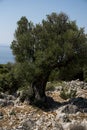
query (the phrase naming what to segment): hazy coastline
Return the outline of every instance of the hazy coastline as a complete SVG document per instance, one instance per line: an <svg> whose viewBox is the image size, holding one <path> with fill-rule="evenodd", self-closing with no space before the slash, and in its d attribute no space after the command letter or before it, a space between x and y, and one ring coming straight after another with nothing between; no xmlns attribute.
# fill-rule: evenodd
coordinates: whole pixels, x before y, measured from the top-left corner
<svg viewBox="0 0 87 130"><path fill-rule="evenodd" d="M14 62L14 57L12 53L12 50L10 49L10 45L0 45L0 64L5 64L9 62L13 62L12 63Z"/></svg>

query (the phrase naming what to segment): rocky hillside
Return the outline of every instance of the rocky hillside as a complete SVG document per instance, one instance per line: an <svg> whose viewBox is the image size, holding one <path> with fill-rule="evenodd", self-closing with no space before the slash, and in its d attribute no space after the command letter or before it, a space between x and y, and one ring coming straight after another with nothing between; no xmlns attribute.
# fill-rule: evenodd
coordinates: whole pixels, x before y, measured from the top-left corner
<svg viewBox="0 0 87 130"><path fill-rule="evenodd" d="M20 97L11 95L3 94L5 93L0 93L0 130L87 130L87 84L78 80L74 81L68 82L64 82L60 85L55 85L55 88L51 91L46 91L46 93L48 97L48 101L50 105L50 108L48 109L42 109L29 105L26 101L23 103L20 102ZM67 99L66 97L66 101L63 97L66 95L69 95ZM75 92L74 94L73 96L73 92ZM69 97L70 95L70 99Z"/></svg>

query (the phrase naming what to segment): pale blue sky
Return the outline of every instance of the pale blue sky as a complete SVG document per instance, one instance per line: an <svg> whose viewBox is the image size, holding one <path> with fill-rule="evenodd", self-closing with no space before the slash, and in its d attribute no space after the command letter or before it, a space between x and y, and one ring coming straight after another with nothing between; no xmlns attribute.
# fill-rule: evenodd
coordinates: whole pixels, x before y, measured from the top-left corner
<svg viewBox="0 0 87 130"><path fill-rule="evenodd" d="M87 34L87 0L0 0L0 45L3 44L10 45L14 37L14 33L17 26L16 24L19 19L23 16L26 16L29 21L31 20L32 22L37 23L42 22L40 21L44 18L45 19L47 14L52 14L50 13L54 12L58 13L63 12L67 14L71 20L76 20L78 26L81 27L85 27L85 31Z"/></svg>

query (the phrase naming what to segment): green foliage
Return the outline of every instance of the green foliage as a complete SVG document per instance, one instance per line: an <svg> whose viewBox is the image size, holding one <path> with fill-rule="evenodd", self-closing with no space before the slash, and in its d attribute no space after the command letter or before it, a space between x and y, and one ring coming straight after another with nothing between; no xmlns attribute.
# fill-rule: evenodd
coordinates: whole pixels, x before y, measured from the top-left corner
<svg viewBox="0 0 87 130"><path fill-rule="evenodd" d="M77 63L78 64L71 63L65 67L62 67L59 71L58 79L59 78L61 80L66 80L66 81L78 79L83 80L83 68Z"/></svg>
<svg viewBox="0 0 87 130"><path fill-rule="evenodd" d="M59 75L60 77L59 72L59 70L58 69L54 69L54 71L53 69L49 77L49 81L56 81L60 80Z"/></svg>
<svg viewBox="0 0 87 130"><path fill-rule="evenodd" d="M35 87L34 93L36 94L35 97L36 98L44 96L45 98L45 93L41 91L45 91L46 84L52 71L54 71L53 73L58 75L58 78L63 79L71 79L76 76L76 72L79 76L79 72L81 72L85 63L86 65L87 61L87 36L84 32L84 28L78 28L75 21L71 21L65 13L55 14L57 13L52 13L51 15L47 15L46 20L42 20L42 22L43 23L34 25L31 21L29 22L26 17L22 17L17 23L17 28L14 35L15 35L15 39L13 41L11 45L11 48L15 57L16 61L16 66L14 70L16 79L21 79L21 83L23 87L27 82L28 85L33 84L34 89ZM55 70L58 70L56 74Z"/></svg>
<svg viewBox="0 0 87 130"><path fill-rule="evenodd" d="M46 86L46 91L51 91L55 90L55 89L54 85L50 82L48 82Z"/></svg>
<svg viewBox="0 0 87 130"><path fill-rule="evenodd" d="M33 93L34 95L32 88L30 86L26 85L25 84L23 91L22 89L22 94L20 96L20 101L24 102L24 100L31 101L29 100L33 101Z"/></svg>
<svg viewBox="0 0 87 130"><path fill-rule="evenodd" d="M20 85L20 80L17 76L16 78L16 73L14 72L14 68L15 68L13 64L9 63L8 64L2 65L0 65L0 91L6 92L7 91L10 93L14 93L18 88Z"/></svg>
<svg viewBox="0 0 87 130"><path fill-rule="evenodd" d="M87 40L83 28L81 28L79 29L75 21L70 21L67 15L63 13L58 14L54 13L50 14L52 15L47 15L47 19L46 20L42 20L42 23L35 26L33 24L31 21L29 23L26 17L22 17L17 23L18 26L16 31L15 32L15 39L12 43L11 46L13 53L15 56L17 62L19 62L20 66L21 69L19 70L23 72L22 74L28 82L30 81L32 82L35 78L36 77L46 75L52 71L53 69L62 67L62 71L67 71L63 69L68 63L69 65L67 69L71 68L71 74L72 72L73 74L73 69L72 69L71 64L73 64L72 66L77 65L75 64L84 63L82 62L87 56L86 52L87 48L86 41ZM72 78L73 76L69 77ZM68 74L69 76L70 74L70 73Z"/></svg>
<svg viewBox="0 0 87 130"><path fill-rule="evenodd" d="M60 97L66 100L67 99L71 98L76 97L76 91L75 90L71 90L69 93L68 90L64 89L60 92Z"/></svg>

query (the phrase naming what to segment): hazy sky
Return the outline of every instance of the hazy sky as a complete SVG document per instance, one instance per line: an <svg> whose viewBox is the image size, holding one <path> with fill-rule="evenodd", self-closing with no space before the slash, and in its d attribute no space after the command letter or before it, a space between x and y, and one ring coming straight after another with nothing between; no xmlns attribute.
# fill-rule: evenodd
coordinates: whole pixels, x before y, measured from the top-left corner
<svg viewBox="0 0 87 130"><path fill-rule="evenodd" d="M26 16L29 21L31 20L32 22L37 23L42 22L40 21L44 18L45 19L47 14L52 14L50 13L54 12L58 13L63 12L67 14L71 20L76 20L78 26L81 27L85 27L86 34L87 32L87 0L0 0L0 45L3 44L10 45L14 37L14 33L17 26L16 24L19 19L23 16Z"/></svg>

